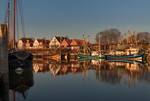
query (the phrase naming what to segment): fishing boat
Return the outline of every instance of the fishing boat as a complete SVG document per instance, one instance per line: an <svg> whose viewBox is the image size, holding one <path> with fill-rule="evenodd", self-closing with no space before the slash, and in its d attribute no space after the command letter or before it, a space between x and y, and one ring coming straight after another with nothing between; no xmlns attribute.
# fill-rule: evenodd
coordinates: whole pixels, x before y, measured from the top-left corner
<svg viewBox="0 0 150 101"><path fill-rule="evenodd" d="M97 51L91 51L91 53L89 54L85 54L85 50L87 47L86 48L87 42L86 43L85 39L83 35L83 40L84 50L83 48L84 53L82 54L78 54L79 59L81 59L82 61L82 59L86 60L93 59L105 59L105 55L103 55L101 54L100 45L100 36L99 39L99 50Z"/></svg>
<svg viewBox="0 0 150 101"><path fill-rule="evenodd" d="M12 63L17 64L24 65L26 62L27 61L31 63L32 63L33 59L33 55L24 48L24 50L17 50L15 40L15 19L16 17L15 16L16 0L14 0L14 2L13 7L14 5L13 14L13 42L12 49L9 49L8 57L9 63L9 65L14 64ZM8 1L8 13L9 11L9 9L10 1ZM8 14L8 27L9 25L9 13ZM9 34L9 26L8 28L8 36ZM8 37L8 42L9 40L9 35Z"/></svg>
<svg viewBox="0 0 150 101"><path fill-rule="evenodd" d="M107 55L106 58L108 60L131 60L142 61L144 57L144 52L140 52L140 48L138 47L137 46L137 39L134 31L134 41L132 37L131 38L130 30L128 30L128 35L126 40L128 44L129 43L130 46L126 47L124 43L122 38L121 37L122 41L121 40L122 44L123 45L119 45L118 43L118 46L114 52L110 52L110 55ZM134 43L134 48L133 46Z"/></svg>
<svg viewBox="0 0 150 101"><path fill-rule="evenodd" d="M140 52L140 48L133 48L132 43L131 45L128 49L124 49L123 53L122 51L121 54L119 54L121 53L117 51L111 52L111 54L106 56L106 59L109 60L133 60L142 61L144 54L144 52Z"/></svg>
<svg viewBox="0 0 150 101"><path fill-rule="evenodd" d="M105 55L103 55L98 51L93 51L91 54L91 55L78 54L78 57L81 59L105 59Z"/></svg>
<svg viewBox="0 0 150 101"><path fill-rule="evenodd" d="M142 58L144 54L143 52L139 53L141 52L133 54L127 55L107 55L106 58L108 60L133 60L142 61Z"/></svg>

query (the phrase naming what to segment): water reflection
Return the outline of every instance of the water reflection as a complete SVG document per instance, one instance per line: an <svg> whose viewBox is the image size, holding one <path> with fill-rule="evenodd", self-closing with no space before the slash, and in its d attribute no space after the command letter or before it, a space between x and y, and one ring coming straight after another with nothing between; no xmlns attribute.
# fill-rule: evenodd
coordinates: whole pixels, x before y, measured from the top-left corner
<svg viewBox="0 0 150 101"><path fill-rule="evenodd" d="M9 78L7 78L2 74L0 74L0 101L9 101L8 96L9 96L8 93L8 81L9 83L8 79Z"/></svg>
<svg viewBox="0 0 150 101"><path fill-rule="evenodd" d="M81 79L86 79L84 78L90 79L90 77L88 73L90 71L95 71L95 75L98 81L107 83L112 85L116 85L117 84L121 85L125 84L126 85L130 88L131 84L136 85L138 80L142 80L146 82L150 83L150 73L149 69L150 65L147 63L145 63L137 61L111 61L97 60L79 61L76 60L72 61L62 61L48 60L38 59L34 59L34 61L33 68L36 73L41 72L50 72L55 78L57 75L61 75L61 76L65 75L69 73L77 74L78 73L83 73L83 78Z"/></svg>
<svg viewBox="0 0 150 101"><path fill-rule="evenodd" d="M25 64L27 65L23 65L24 70L18 70L10 69L9 72L9 95L10 95L9 97L10 101L19 101L19 100L21 101L27 98L27 95L29 90L34 84L33 73L32 68L32 64L28 65L30 64ZM13 65L16 67L19 65ZM12 68L14 67L10 67L8 68Z"/></svg>
<svg viewBox="0 0 150 101"><path fill-rule="evenodd" d="M148 89L148 85L150 84L150 64L141 62L133 61L114 61L94 60L82 61L74 60L68 61L62 60L64 61L48 60L34 58L33 64L33 68L32 69L32 64L23 65L28 67L28 69L21 71L10 70L9 73L9 100L12 101L20 101L24 100L29 101L41 101L41 99L48 101L51 99L56 101L61 99L61 98L65 99L69 97L64 95L69 92L72 92L68 94L70 95L69 98L74 100L72 101L78 100L73 96L76 94L81 97L80 93L78 92L82 92L82 99L86 99L86 97L84 96L91 96L93 97L89 97L90 101L94 98L97 99L102 98L102 100L105 100L104 94L105 95L109 94L107 95L111 96L112 92L118 93L119 94L124 92L122 91L126 91L124 95L130 97L133 90L137 95L137 90L141 92L145 92L145 89ZM7 90L3 90L5 84L1 83L0 90L5 91L0 93L0 97L2 98L6 97L5 93L3 93ZM112 95L111 99L122 99L122 97L113 97L116 95ZM96 92L96 94L101 94L102 96L95 96L94 92ZM61 96L56 100L55 98L56 96ZM91 95L91 93L87 94L86 92L90 92L91 91L93 92ZM140 86L144 87L141 90L139 87ZM60 92L59 95L54 95L59 92ZM120 87L120 90L115 88ZM107 94L103 92L108 91ZM147 95L142 95L142 99L143 97ZM129 88L129 90L126 90L126 88ZM5 101L9 101L7 100L2 100ZM135 87L136 85L136 88L132 88ZM144 88L144 91L142 91L143 89ZM63 91L68 90L65 92ZM34 73L34 78L33 76ZM28 92L31 91L30 93ZM54 92L49 92L52 91ZM47 96L50 95L52 96Z"/></svg>

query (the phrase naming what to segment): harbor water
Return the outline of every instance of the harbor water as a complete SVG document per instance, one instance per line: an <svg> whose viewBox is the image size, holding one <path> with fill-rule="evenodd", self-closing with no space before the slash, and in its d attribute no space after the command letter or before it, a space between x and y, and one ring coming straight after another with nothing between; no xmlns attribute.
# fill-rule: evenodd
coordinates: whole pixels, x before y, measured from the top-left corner
<svg viewBox="0 0 150 101"><path fill-rule="evenodd" d="M9 93L10 91L9 100L12 101L14 97L13 92L15 92L16 101L53 101L99 101L97 100L106 101L150 101L150 64L146 63L134 61L114 61L94 60L80 61L76 60L72 61L65 61L47 60L40 58L34 58L32 70L25 70L21 73L11 72L9 78L10 86Z"/></svg>

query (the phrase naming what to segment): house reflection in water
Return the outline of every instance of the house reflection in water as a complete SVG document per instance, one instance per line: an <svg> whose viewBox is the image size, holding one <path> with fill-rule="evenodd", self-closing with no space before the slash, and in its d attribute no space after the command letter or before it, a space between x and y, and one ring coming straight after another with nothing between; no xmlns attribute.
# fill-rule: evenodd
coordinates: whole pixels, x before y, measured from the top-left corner
<svg viewBox="0 0 150 101"><path fill-rule="evenodd" d="M51 74L55 77L58 75L63 76L61 75L65 75L69 73L77 74L79 73L83 73L83 79L85 78L87 71L89 71L91 70L96 72L96 78L102 82L108 83L114 85L118 84L120 85L124 84L128 86L129 87L132 85L131 82L135 83L133 84L134 86L137 82L137 80L144 80L150 83L150 76L147 75L150 75L150 71L148 69L150 66L147 64L146 66L145 64L141 62L131 61L109 61L97 60L79 61L76 60L72 61L64 61L46 60L41 60L37 61L37 59L34 63L33 68L36 73L41 72L51 72ZM89 77L88 78L89 80Z"/></svg>
<svg viewBox="0 0 150 101"><path fill-rule="evenodd" d="M47 60L42 59L44 58L34 58L33 61L34 59L33 65L33 69L36 73L41 72L48 72L49 70L49 66L48 68L49 61Z"/></svg>

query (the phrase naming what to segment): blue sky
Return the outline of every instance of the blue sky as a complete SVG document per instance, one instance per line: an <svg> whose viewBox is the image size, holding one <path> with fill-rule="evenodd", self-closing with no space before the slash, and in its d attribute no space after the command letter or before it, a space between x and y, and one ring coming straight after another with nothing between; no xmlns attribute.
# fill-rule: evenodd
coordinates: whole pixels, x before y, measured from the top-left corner
<svg viewBox="0 0 150 101"><path fill-rule="evenodd" d="M23 0L23 4L24 16L25 26L26 36L28 37L41 38L46 37L46 39L50 39L54 36L67 36L70 38L78 38L82 39L82 35L84 34L85 36L90 35L90 41L94 43L96 34L97 33L106 29L115 28L116 28L122 32L122 33L126 33L128 29L130 29L132 33L133 31L140 32L146 31L150 32L150 8L149 3L150 5L150 0ZM1 5L4 1L5 0L0 0L0 10L1 9ZM2 13L2 9L0 12L1 13ZM1 14L0 17L2 18Z"/></svg>

